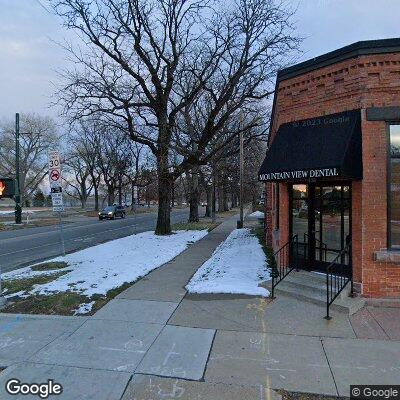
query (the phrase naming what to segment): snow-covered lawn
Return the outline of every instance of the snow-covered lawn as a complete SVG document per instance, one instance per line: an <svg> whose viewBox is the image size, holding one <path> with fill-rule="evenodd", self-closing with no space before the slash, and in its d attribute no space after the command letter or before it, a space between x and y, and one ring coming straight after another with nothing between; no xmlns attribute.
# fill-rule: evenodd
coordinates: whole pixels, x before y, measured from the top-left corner
<svg viewBox="0 0 400 400"><path fill-rule="evenodd" d="M264 213L260 211L256 211L248 215L248 217L253 218L264 218Z"/></svg>
<svg viewBox="0 0 400 400"><path fill-rule="evenodd" d="M174 258L191 244L203 238L208 232L207 230L194 231L178 231L171 235L165 236L157 236L152 232L145 232L115 240L60 257L48 261L51 262L64 261L69 265L63 269L40 271L32 271L31 266L3 274L3 280L30 278L34 276L70 270L71 271L48 283L35 285L28 293L33 294L51 294L57 292L73 291L89 297L95 294L105 295L108 290L116 288L127 282L135 281Z"/></svg>
<svg viewBox="0 0 400 400"><path fill-rule="evenodd" d="M220 244L211 257L200 267L186 287L190 293L225 293L255 295L259 295L267 297L270 293L267 289L258 286L259 283L270 279L270 275L267 269L266 257L257 237L252 234L250 229L235 229L227 238L224 242Z"/></svg>
<svg viewBox="0 0 400 400"><path fill-rule="evenodd" d="M12 215L16 212L13 210L0 210L0 215ZM43 210L32 209L34 210L23 210L22 213L25 214L34 214L35 212L39 212Z"/></svg>

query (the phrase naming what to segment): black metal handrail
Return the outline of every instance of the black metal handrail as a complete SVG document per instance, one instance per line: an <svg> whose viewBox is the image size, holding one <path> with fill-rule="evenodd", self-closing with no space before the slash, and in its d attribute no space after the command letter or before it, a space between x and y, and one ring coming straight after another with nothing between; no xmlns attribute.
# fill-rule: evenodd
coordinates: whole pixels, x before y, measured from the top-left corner
<svg viewBox="0 0 400 400"><path fill-rule="evenodd" d="M318 245L320 249L321 248L323 256L321 261L322 261L326 262L327 258L328 247L327 244L316 238L315 239L316 245ZM304 242L307 243L308 235L309 234L305 233L303 235Z"/></svg>
<svg viewBox="0 0 400 400"><path fill-rule="evenodd" d="M272 276L272 285L271 298L274 299L275 297L275 288L292 270L296 268L296 266L292 264L292 259L293 249L297 249L296 250L298 254L298 236L294 235L291 240L278 249L273 255Z"/></svg>
<svg viewBox="0 0 400 400"><path fill-rule="evenodd" d="M331 319L330 312L330 307L331 305L350 281L351 285L351 296L353 296L353 283L351 245L349 244L339 253L326 269L326 314L325 319Z"/></svg>

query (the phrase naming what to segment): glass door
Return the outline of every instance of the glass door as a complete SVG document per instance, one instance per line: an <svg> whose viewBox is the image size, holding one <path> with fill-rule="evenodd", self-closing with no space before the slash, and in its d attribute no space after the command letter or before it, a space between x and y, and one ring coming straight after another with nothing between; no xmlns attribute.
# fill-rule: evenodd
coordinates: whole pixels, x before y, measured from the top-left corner
<svg viewBox="0 0 400 400"><path fill-rule="evenodd" d="M304 184L299 184L297 185L292 185L291 196L291 237L295 239L292 250L292 259L298 268L308 268L308 259L309 239L308 235L309 231L309 221L308 214L309 200L308 185Z"/></svg>
<svg viewBox="0 0 400 400"><path fill-rule="evenodd" d="M314 248L313 269L324 270L332 262L336 259L338 255L346 246L350 240L350 230L351 200L350 185L315 186L315 196L314 200L315 210L314 215L315 221Z"/></svg>
<svg viewBox="0 0 400 400"><path fill-rule="evenodd" d="M296 256L297 266L301 268L325 271L327 266L336 259L338 255L351 241L351 191L349 185L294 184L291 191L291 236L297 239L297 247L293 249Z"/></svg>

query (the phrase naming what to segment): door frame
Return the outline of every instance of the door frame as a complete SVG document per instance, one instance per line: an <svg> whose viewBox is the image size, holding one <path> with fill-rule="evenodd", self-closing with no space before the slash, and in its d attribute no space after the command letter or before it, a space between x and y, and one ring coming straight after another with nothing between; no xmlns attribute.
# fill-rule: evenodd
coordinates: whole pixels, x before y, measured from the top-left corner
<svg viewBox="0 0 400 400"><path fill-rule="evenodd" d="M316 191L316 187L339 186L349 186L349 225L350 245L352 238L352 181L326 181L324 182L291 182L289 185L289 228L290 238L293 238L293 185L299 184L303 184L307 185L307 190L308 230L307 259L304 260L304 269L308 270L325 271L330 262L318 261L316 259L316 239L321 241L322 227L320 227L320 239L316 238L315 233L315 224L316 220L315 215ZM346 245L346 239L344 236L344 206L343 189L341 192L341 213L340 211L341 219L340 229L341 241L341 248L343 249Z"/></svg>

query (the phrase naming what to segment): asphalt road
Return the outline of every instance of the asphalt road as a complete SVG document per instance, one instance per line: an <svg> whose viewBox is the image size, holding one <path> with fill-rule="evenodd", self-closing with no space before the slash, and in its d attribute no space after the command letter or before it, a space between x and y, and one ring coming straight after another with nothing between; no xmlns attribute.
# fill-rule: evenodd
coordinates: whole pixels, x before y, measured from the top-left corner
<svg viewBox="0 0 400 400"><path fill-rule="evenodd" d="M62 252L58 225L52 226L25 229L0 232L0 259L1 269L3 273L9 271L37 262L53 257L61 255ZM72 252L115 239L137 233L155 229L157 215L156 212L135 215L122 219L100 221L95 218L89 218L85 221L64 224L64 228L65 248L67 253ZM188 209L182 210L173 210L171 216L171 221L174 223L186 220L188 215Z"/></svg>

